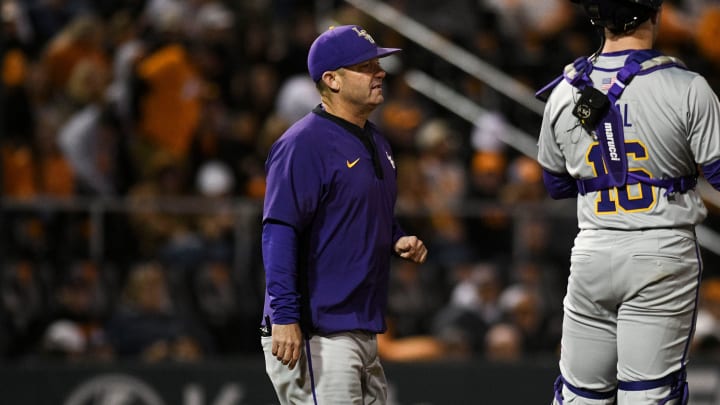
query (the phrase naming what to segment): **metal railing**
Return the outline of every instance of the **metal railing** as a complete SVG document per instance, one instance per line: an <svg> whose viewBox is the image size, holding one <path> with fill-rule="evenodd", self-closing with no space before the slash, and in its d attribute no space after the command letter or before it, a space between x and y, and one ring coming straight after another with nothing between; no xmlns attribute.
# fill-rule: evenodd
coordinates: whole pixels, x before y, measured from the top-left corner
<svg viewBox="0 0 720 405"><path fill-rule="evenodd" d="M32 213L39 216L61 213L83 213L88 215L89 231L87 238L89 258L100 261L105 258L108 248L106 239L108 217L112 214L122 214L129 219L134 213L153 212L191 216L211 214L221 209L234 215L233 238L234 242L233 261L237 268L247 269L253 260L253 247L259 243L261 230L262 203L256 200L241 198L221 201L198 197L186 197L145 199L141 202L126 198L85 198L81 197L61 199L51 198L17 199L4 197L0 199L7 224L21 213ZM461 219L478 218L490 213L502 213L511 218L516 224L541 214L545 218L567 219L574 220L573 204L568 201L559 205L549 201L537 203L523 203L511 205L505 205L493 200L467 200L450 209L451 215ZM410 222L432 216L435 212L425 209L410 210L398 208L397 215Z"/></svg>
<svg viewBox="0 0 720 405"><path fill-rule="evenodd" d="M89 259L100 262L105 259L108 248L106 239L107 233L107 223L109 214L122 214L126 215L139 212L159 212L182 215L205 215L217 212L220 208L234 216L233 233L233 266L240 272L250 271L253 255L253 247L260 236L260 222L262 210L262 203L251 199L215 200L199 197L144 199L140 202L125 198L88 198L78 197L62 199L52 198L17 199L4 197L0 199L6 227L12 222L17 214L30 212L40 216L46 216L53 213L84 213L88 215L89 230L87 238ZM241 278L244 274L238 274Z"/></svg>
<svg viewBox="0 0 720 405"><path fill-rule="evenodd" d="M344 0L384 24L392 28L407 38L469 74L482 81L491 87L532 111L541 115L545 104L536 99L532 90L495 67L479 58L423 25L392 7L379 1L373 0Z"/></svg>

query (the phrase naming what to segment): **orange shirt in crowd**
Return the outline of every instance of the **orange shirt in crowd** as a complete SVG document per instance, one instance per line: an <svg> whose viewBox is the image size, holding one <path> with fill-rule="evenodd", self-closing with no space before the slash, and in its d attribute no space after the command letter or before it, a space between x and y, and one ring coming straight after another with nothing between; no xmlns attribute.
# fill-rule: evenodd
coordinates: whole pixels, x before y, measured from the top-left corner
<svg viewBox="0 0 720 405"><path fill-rule="evenodd" d="M40 195L54 197L68 197L74 195L76 185L74 172L66 160L60 154L47 156L39 163L28 146L15 146L7 145L2 148L3 177L2 194L9 197L24 199L34 198Z"/></svg>
<svg viewBox="0 0 720 405"><path fill-rule="evenodd" d="M189 150L191 141L199 121L201 106L201 82L198 74L190 62L186 51L182 46L174 44L160 49L140 62L138 68L138 73L148 86L148 92L141 102L140 133L152 143L177 157L184 158Z"/></svg>

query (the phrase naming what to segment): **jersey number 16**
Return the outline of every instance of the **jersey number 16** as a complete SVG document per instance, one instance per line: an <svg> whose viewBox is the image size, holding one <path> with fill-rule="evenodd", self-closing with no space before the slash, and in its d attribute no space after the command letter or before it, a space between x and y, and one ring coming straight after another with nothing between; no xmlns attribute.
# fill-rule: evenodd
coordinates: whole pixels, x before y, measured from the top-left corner
<svg viewBox="0 0 720 405"><path fill-rule="evenodd" d="M654 206L656 199L656 192L652 186L642 183L638 183L618 188L601 190L595 205L596 214L613 214L619 211L626 212L641 212L646 211ZM600 173L607 173L605 166L602 159L602 153L598 143L596 142L591 145L587 154L587 163L592 166L593 171L596 176ZM647 149L638 141L629 141L625 143L625 147L628 158L636 161L648 159ZM637 168L628 170L638 175L650 178L652 177L648 172L643 169Z"/></svg>

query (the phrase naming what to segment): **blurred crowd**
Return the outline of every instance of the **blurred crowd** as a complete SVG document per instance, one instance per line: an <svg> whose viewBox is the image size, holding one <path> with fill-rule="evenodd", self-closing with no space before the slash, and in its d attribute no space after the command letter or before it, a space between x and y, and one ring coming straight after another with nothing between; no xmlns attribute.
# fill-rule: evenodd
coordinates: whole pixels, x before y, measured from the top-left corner
<svg viewBox="0 0 720 405"><path fill-rule="evenodd" d="M306 53L317 33L332 24L360 24L384 46L404 48L403 53L384 59L386 101L370 118L384 130L394 148L399 178L398 211L406 228L426 240L430 253L428 264L393 263L387 333L380 338L381 356L398 361L479 356L501 362L556 354L559 344L562 296L576 224L573 205L548 205L537 162L502 142L502 132L517 128L535 137L541 117L343 1L104 0L2 0L0 147L0 184L5 207L0 213L0 357L8 360L51 359L106 361L125 359L192 361L212 356L259 354L258 329L262 300L262 265L257 243L259 215L239 223L237 205L260 207L264 193L264 159L271 144L291 124L320 101L306 70ZM600 42L579 9L566 0L449 0L387 0L389 4L533 90L542 87L576 57L593 53ZM705 75L717 93L720 83L720 43L715 38L720 22L720 8L714 0L666 0L660 47ZM720 354L720 276L708 251L694 350ZM408 69L420 69L489 111L471 124L413 90L402 77ZM90 247L99 242L93 211L63 201L121 201L123 209L103 211L102 257L93 256ZM251 233L244 241L242 269L238 268L238 234ZM719 212L711 205L710 225ZM554 206L564 213L547 211Z"/></svg>

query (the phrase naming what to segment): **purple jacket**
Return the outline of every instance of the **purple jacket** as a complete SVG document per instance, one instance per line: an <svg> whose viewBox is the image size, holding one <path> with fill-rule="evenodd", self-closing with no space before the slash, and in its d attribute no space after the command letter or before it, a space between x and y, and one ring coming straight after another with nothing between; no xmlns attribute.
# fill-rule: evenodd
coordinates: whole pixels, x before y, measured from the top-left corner
<svg viewBox="0 0 720 405"><path fill-rule="evenodd" d="M351 330L364 330L377 333L385 331L384 315L386 310L390 261L394 243L404 234L393 215L397 195L396 172L390 146L370 121L364 129L331 115L318 107L314 111L295 123L273 146L266 162L267 190L264 203L263 222L264 226L263 249L266 277L265 315L270 316L272 323L285 324L300 321L305 332L325 334ZM266 232L268 224L289 226L294 229L296 254L292 256L272 243L273 232Z"/></svg>

